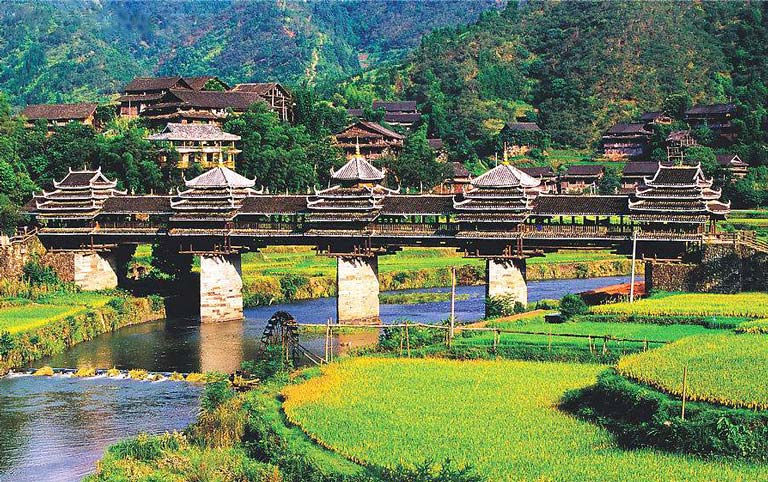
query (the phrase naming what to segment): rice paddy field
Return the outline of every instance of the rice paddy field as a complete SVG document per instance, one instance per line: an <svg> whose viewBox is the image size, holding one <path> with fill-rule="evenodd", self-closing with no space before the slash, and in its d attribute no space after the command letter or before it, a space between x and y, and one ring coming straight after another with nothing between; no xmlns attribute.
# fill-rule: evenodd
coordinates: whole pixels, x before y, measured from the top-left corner
<svg viewBox="0 0 768 482"><path fill-rule="evenodd" d="M659 349L624 357L618 363L618 372L627 377L677 396L682 396L683 375L684 367L688 367L686 395L692 400L705 401L730 406L764 410L768 408L768 335L722 334L715 336L697 336L683 339Z"/></svg>
<svg viewBox="0 0 768 482"><path fill-rule="evenodd" d="M659 325L647 323L619 323L586 321L559 323L545 323L543 314L537 314L532 316L520 318L514 321L490 322L486 326L507 331L520 332L520 334L510 333L501 333L499 340L500 345L525 343L545 344L555 346L582 346L588 349L589 338L574 338L555 336L561 334L588 335L592 337L591 343L599 346L604 338L608 338L609 349L635 349L642 346L644 341L670 342L689 336L727 333L727 330L713 329L698 325ZM490 345L493 341L493 333L487 332L467 338L456 338L456 344L479 344ZM619 344L611 339L627 339L640 340L636 343L628 342ZM544 334L540 335L523 334L523 332Z"/></svg>
<svg viewBox="0 0 768 482"><path fill-rule="evenodd" d="M593 307L592 312L598 314L642 315L651 316L715 316L761 318L768 318L768 293L755 292L751 293L725 294L705 294L699 293L662 295L636 301L632 305L628 302L602 305Z"/></svg>
<svg viewBox="0 0 768 482"><path fill-rule="evenodd" d="M768 240L768 210L762 209L757 209L753 210L733 210L728 217L728 219L719 223L722 228L730 228L744 230L751 230L756 232L757 237L764 240Z"/></svg>
<svg viewBox="0 0 768 482"><path fill-rule="evenodd" d="M406 359L356 358L324 367L321 376L284 389L284 411L291 422L298 425L318 443L360 463L380 465L412 464L428 459L440 461L448 457L460 465L470 464L490 481L613 481L636 480L676 481L747 481L768 480L768 466L701 459L646 450L626 451L619 449L605 430L560 412L556 405L565 391L590 385L605 367L600 365L510 361L455 361L439 359Z"/></svg>
<svg viewBox="0 0 768 482"><path fill-rule="evenodd" d="M47 296L35 303L24 300L6 300L7 306L0 308L0 332L6 331L12 334L32 330L53 322L61 320L69 316L81 314L91 306L96 307L105 305L112 297L107 295L95 293L73 293Z"/></svg>

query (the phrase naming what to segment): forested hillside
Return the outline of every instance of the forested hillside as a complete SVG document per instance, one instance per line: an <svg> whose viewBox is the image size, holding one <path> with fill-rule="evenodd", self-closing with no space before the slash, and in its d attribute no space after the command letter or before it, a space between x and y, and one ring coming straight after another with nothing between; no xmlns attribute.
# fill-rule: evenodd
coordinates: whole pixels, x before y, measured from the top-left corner
<svg viewBox="0 0 768 482"><path fill-rule="evenodd" d="M343 97L362 104L375 97L418 99L423 111L429 114L430 135L442 137L460 158L492 152L497 135L505 122L521 117L536 120L551 134L554 143L592 147L603 130L614 122L632 119L644 110L659 108L670 94L681 94L693 102L737 102L744 111L746 142L756 141L750 137L761 136L767 98L768 71L766 49L768 43L767 4L760 2L526 2L520 5L513 1L503 12L486 12L476 24L459 28L441 29L424 38L421 45L404 64L396 68L375 69L338 87Z"/></svg>
<svg viewBox="0 0 768 482"><path fill-rule="evenodd" d="M60 2L6 2L0 10L0 90L8 95L13 104L104 99L136 75L215 74L227 81L238 82L278 80L289 85L304 81L326 83L359 72L362 66L400 59L409 49L417 46L422 35L437 27L473 22L482 11L497 7L497 0L420 2L354 0L342 2L276 0L272 1L176 1L102 2L86 0L67 0Z"/></svg>

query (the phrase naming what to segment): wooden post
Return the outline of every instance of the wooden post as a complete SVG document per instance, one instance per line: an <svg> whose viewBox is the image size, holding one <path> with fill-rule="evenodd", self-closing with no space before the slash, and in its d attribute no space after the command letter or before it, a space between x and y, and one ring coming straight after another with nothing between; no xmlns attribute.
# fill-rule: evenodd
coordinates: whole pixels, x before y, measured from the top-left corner
<svg viewBox="0 0 768 482"><path fill-rule="evenodd" d="M682 396L681 418L684 422L685 418L685 412L687 397L687 386L688 366L687 362L683 369Z"/></svg>
<svg viewBox="0 0 768 482"><path fill-rule="evenodd" d="M589 349L591 354L594 355L594 351L593 342L591 335L588 335L588 343Z"/></svg>
<svg viewBox="0 0 768 482"><path fill-rule="evenodd" d="M450 320L449 341L448 345L450 346L454 338L455 334L455 318L456 280L456 270L455 266L451 266L451 307Z"/></svg>
<svg viewBox="0 0 768 482"><path fill-rule="evenodd" d="M634 299L635 291L634 289L635 285L635 271L637 243L637 233L636 229L633 233L633 241L632 256L630 288L630 303L634 303Z"/></svg>
<svg viewBox="0 0 768 482"><path fill-rule="evenodd" d="M497 354L498 350L498 346L500 335L500 333L498 329L493 331L493 336L494 334L493 341L493 348L494 354Z"/></svg>
<svg viewBox="0 0 768 482"><path fill-rule="evenodd" d="M324 357L326 364L330 362L329 358L330 336L330 319L328 319L326 324L326 328L324 344Z"/></svg>
<svg viewBox="0 0 768 482"><path fill-rule="evenodd" d="M405 324L405 333L406 345L407 355L409 359L411 356L410 344L409 335L409 329L408 322L406 319Z"/></svg>

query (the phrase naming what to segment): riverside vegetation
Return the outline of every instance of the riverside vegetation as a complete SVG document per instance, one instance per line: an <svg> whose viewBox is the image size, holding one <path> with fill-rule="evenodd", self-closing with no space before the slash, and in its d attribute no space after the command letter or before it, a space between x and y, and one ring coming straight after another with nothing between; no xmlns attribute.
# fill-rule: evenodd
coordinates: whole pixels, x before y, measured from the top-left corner
<svg viewBox="0 0 768 482"><path fill-rule="evenodd" d="M235 394L222 384L204 399L201 419L182 434L137 438L111 448L90 480L99 481L134 477L143 480L182 480L198 467L208 480L238 481L247 472L255 481L408 481L660 480L762 480L768 478L768 416L764 410L766 394L761 386L765 335L735 334L761 326L759 320L742 322L736 331L733 326L673 323L680 315L694 316L694 307L684 311L669 299L694 296L703 306L730 306L723 300L742 300L744 295L705 295L659 294L649 299L644 310L653 309L657 322L630 323L617 316L615 322L591 321L592 313L574 314L566 323L544 323L542 310L487 322L486 327L504 329L615 338L632 337L674 342L661 348L638 347L639 354L624 356L619 351L617 371L603 364L564 352L560 361L536 362L536 352L548 352L547 336L532 342L522 334L509 333L509 345L530 345L524 350L482 352L486 360L465 360L480 355L461 345L488 345L488 334L457 337L450 349L445 348L444 329L410 329L411 359L396 357L400 340L398 329L384 330L377 348L367 356L349 358L322 367L293 371L273 355L259 362L244 364L244 370L261 378L263 383L247 393ZM688 362L690 374L686 415L682 419L678 385L683 364ZM206 469L218 460L220 470Z"/></svg>

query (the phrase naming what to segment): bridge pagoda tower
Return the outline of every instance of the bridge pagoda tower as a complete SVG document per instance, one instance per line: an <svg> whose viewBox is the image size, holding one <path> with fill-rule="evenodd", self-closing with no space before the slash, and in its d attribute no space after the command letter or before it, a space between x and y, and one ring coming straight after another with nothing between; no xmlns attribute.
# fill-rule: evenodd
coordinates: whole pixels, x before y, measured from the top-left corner
<svg viewBox="0 0 768 482"><path fill-rule="evenodd" d="M241 259L240 248L232 245L228 233L244 199L260 193L253 189L255 181L246 178L223 166L219 166L204 173L194 179L185 181L186 189L178 192L169 202L174 213L170 218L170 235L179 239L194 239L187 245L180 240L181 251L190 254L197 254L200 258L200 321L204 323L238 320L243 318Z"/></svg>
<svg viewBox="0 0 768 482"><path fill-rule="evenodd" d="M534 200L545 188L541 186L541 181L512 166L505 162L472 180L470 188L455 196L453 202L457 222L463 227L459 235L468 240L467 256L486 258L486 299L498 298L506 302L527 304L526 259L522 244L522 236L518 239L516 245L510 245L508 241L500 242L499 238L509 238L509 233L519 231L518 226L526 221L532 210Z"/></svg>
<svg viewBox="0 0 768 482"><path fill-rule="evenodd" d="M122 264L127 261L127 251L119 249L117 245L94 244L92 236L90 244L83 244L80 235L85 234L90 235L98 226L96 219L106 200L114 196L124 196L127 192L116 189L117 183L108 179L99 169L74 171L70 169L67 175L60 181L54 181L54 190L34 195L34 214L39 225L55 231L70 232L79 236L40 236L41 240L49 251L44 258L45 263L51 266L57 273L60 279L73 282L83 290L90 291L116 288L118 284L118 273Z"/></svg>
<svg viewBox="0 0 768 482"><path fill-rule="evenodd" d="M337 319L339 323L379 323L379 300L378 255L388 252L387 248L375 248L366 237L367 226L378 218L385 197L396 192L381 185L386 173L374 167L359 153L337 171L331 171L332 186L323 190L316 190L314 195L307 198L308 219L315 229L338 235L339 241L329 247L326 254L337 258Z"/></svg>

